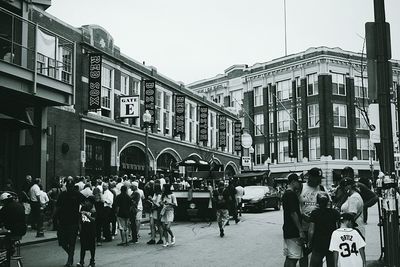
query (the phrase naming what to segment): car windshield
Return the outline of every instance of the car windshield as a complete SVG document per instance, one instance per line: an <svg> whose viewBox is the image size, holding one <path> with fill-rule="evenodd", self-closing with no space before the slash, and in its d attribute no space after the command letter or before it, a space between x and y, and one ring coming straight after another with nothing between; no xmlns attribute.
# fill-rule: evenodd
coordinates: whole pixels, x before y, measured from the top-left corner
<svg viewBox="0 0 400 267"><path fill-rule="evenodd" d="M267 192L269 191L268 188L260 187L246 187L245 190L245 196L246 198L261 197Z"/></svg>

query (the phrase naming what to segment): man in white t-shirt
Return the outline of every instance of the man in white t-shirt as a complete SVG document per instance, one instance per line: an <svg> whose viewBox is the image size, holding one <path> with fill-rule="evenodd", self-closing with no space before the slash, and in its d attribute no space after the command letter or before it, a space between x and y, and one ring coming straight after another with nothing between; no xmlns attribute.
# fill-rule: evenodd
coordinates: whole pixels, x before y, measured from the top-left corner
<svg viewBox="0 0 400 267"><path fill-rule="evenodd" d="M243 215L242 214L242 199L245 193L244 189L240 184L235 187L236 192L235 197L235 198L239 212L239 216Z"/></svg>
<svg viewBox="0 0 400 267"><path fill-rule="evenodd" d="M36 229L37 231L37 237L41 237L43 236L41 231L42 225L41 217L40 215L41 213L40 208L41 208L39 196L40 196L40 190L41 192L39 185L41 182L41 178L36 178L38 179L35 179L33 184L30 188L29 191L29 195L31 207L31 213L32 227Z"/></svg>
<svg viewBox="0 0 400 267"><path fill-rule="evenodd" d="M332 233L329 249L331 251L334 253L334 267L361 267L365 266L366 260L365 253L365 249L366 243L357 230L352 228L358 226L354 221L354 215L350 213L343 213L340 218L341 224L340 228L336 230Z"/></svg>

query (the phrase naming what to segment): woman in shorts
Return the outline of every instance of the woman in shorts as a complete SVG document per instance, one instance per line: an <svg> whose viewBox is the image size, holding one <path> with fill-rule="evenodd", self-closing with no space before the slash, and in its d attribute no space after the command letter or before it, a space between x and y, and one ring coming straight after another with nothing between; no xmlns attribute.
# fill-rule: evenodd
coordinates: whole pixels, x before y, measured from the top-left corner
<svg viewBox="0 0 400 267"><path fill-rule="evenodd" d="M177 201L175 195L172 193L170 184L164 184L163 187L163 191L161 199L161 222L163 230L165 241L163 245L165 247L176 244L175 243L175 237L171 229L171 225L174 220L174 209L177 205ZM169 235L171 236L171 242L169 242L168 234Z"/></svg>

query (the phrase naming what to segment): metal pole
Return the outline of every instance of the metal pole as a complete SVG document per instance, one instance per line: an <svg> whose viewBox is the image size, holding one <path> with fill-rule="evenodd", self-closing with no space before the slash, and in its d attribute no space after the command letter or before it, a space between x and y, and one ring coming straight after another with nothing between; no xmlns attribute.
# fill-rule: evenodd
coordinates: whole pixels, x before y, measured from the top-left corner
<svg viewBox="0 0 400 267"><path fill-rule="evenodd" d="M286 0L284 0L284 25L285 41L285 56L287 56L287 33L286 18Z"/></svg>
<svg viewBox="0 0 400 267"><path fill-rule="evenodd" d="M145 180L149 179L148 178L149 165L148 154L148 124L146 124L145 129Z"/></svg>

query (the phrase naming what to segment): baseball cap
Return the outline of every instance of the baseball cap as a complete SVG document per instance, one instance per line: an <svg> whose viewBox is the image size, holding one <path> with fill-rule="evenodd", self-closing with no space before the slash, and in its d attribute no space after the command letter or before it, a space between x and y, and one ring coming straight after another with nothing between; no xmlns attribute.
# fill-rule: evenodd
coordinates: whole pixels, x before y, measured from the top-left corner
<svg viewBox="0 0 400 267"><path fill-rule="evenodd" d="M308 172L308 176L315 177L321 177L322 179L322 170L320 168L314 167L315 168L311 168Z"/></svg>
<svg viewBox="0 0 400 267"><path fill-rule="evenodd" d="M2 193L0 196L0 201L1 201L12 198L12 195L10 193L4 192L6 193Z"/></svg>
<svg viewBox="0 0 400 267"><path fill-rule="evenodd" d="M353 223L353 227L357 227L358 225L355 221L355 219L354 214L350 213L342 213L340 217L340 220L341 222L346 220L351 222Z"/></svg>
<svg viewBox="0 0 400 267"><path fill-rule="evenodd" d="M291 183L293 181L301 182L301 180L299 176L295 173L291 173L288 177L288 183Z"/></svg>

